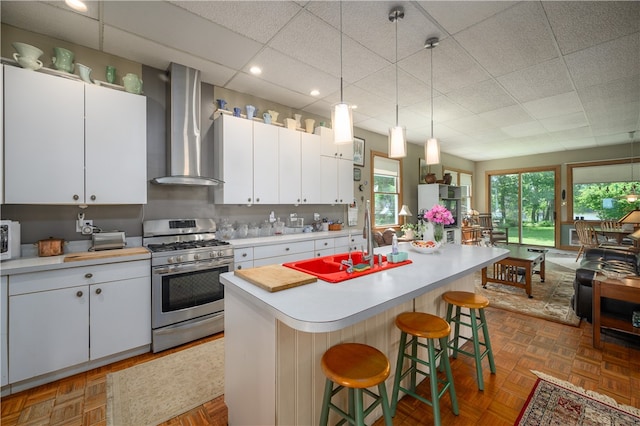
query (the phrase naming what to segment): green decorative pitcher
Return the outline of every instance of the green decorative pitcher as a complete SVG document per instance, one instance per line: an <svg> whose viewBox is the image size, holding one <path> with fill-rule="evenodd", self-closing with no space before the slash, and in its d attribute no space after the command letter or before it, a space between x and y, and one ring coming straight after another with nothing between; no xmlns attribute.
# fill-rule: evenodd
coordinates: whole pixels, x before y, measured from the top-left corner
<svg viewBox="0 0 640 426"><path fill-rule="evenodd" d="M54 47L54 52L55 56L51 58L54 66L57 70L64 71L69 73L73 73L74 69L74 62L73 64L74 57L74 53L66 49L59 47Z"/></svg>
<svg viewBox="0 0 640 426"><path fill-rule="evenodd" d="M125 90L130 93L138 94L142 94L142 86L143 82L137 75L132 73L128 73L122 79L124 84Z"/></svg>

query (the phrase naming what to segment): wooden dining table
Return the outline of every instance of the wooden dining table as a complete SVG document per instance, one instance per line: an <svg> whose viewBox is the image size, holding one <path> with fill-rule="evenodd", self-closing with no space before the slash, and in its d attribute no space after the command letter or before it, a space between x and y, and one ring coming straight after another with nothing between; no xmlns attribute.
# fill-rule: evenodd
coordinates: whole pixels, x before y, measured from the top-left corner
<svg viewBox="0 0 640 426"><path fill-rule="evenodd" d="M595 231L600 234L608 238L610 237L615 238L618 245L621 245L623 239L632 233L632 231L625 230L621 229L616 229L604 230L599 227L594 227Z"/></svg>

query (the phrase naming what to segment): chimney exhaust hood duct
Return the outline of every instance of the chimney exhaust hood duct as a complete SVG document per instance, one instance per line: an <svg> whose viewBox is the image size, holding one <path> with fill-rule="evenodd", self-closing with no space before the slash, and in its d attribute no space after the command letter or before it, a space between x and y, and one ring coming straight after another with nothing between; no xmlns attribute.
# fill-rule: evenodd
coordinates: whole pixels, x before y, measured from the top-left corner
<svg viewBox="0 0 640 426"><path fill-rule="evenodd" d="M174 63L171 63L168 70L170 82L170 93L169 142L167 148L167 168L169 172L169 176L155 178L150 181L156 184L175 185L212 186L224 183L223 181L210 177L213 170L213 158L206 155L203 151L200 129L201 109L201 71Z"/></svg>

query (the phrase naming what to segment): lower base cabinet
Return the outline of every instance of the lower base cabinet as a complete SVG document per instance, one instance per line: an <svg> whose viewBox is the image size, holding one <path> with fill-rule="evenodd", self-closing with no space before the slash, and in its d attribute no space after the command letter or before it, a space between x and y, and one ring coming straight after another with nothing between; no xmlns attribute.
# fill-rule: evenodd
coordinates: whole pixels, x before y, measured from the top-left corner
<svg viewBox="0 0 640 426"><path fill-rule="evenodd" d="M9 276L9 383L14 383L150 344L151 340L151 297L149 260L64 269L48 272L38 272Z"/></svg>

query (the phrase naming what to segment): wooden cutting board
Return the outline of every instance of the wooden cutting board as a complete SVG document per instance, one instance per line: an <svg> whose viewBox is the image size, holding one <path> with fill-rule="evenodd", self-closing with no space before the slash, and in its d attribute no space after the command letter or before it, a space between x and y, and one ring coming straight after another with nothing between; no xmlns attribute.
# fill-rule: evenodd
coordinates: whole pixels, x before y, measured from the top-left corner
<svg viewBox="0 0 640 426"><path fill-rule="evenodd" d="M108 258L113 257L129 256L133 255L146 254L150 252L144 247L133 247L129 248L86 252L72 253L65 256L64 262L91 260Z"/></svg>
<svg viewBox="0 0 640 426"><path fill-rule="evenodd" d="M238 270L235 271L235 275L270 292L278 291L310 283L316 282L317 278L315 276L305 273L280 265L269 265L260 267Z"/></svg>

